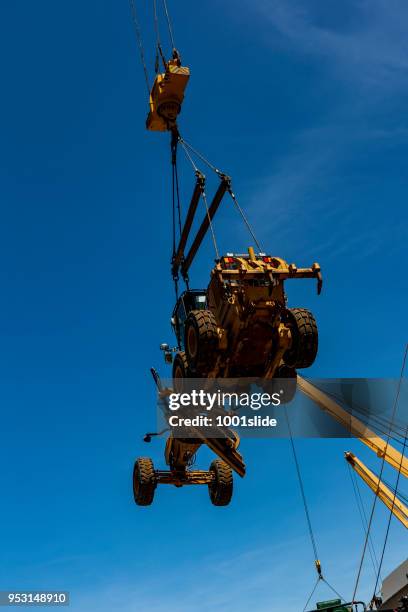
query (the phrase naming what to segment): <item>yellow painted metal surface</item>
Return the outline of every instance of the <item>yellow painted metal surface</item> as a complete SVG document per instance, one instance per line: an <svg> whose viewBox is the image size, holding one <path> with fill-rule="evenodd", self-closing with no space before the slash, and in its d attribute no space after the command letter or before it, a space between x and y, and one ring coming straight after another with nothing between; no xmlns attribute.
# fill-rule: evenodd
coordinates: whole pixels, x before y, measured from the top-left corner
<svg viewBox="0 0 408 612"><path fill-rule="evenodd" d="M299 376L297 378L298 389L311 399L324 411L345 427L345 429L358 438L363 443L376 453L378 457L382 458L396 470L400 470L405 477L408 477L408 459L374 432L366 426L358 419L349 413L336 402L309 382Z"/></svg>
<svg viewBox="0 0 408 612"><path fill-rule="evenodd" d="M408 508L396 498L393 492L372 472L351 452L346 452L345 457L347 461L355 471L369 487L374 493L388 508L401 523L408 529Z"/></svg>
<svg viewBox="0 0 408 612"><path fill-rule="evenodd" d="M146 123L146 128L151 131L165 131L173 129L176 125L176 121L184 98L184 94L190 75L189 67L179 65L178 59L174 59L167 62L165 72L157 75L151 91L149 104L150 108Z"/></svg>

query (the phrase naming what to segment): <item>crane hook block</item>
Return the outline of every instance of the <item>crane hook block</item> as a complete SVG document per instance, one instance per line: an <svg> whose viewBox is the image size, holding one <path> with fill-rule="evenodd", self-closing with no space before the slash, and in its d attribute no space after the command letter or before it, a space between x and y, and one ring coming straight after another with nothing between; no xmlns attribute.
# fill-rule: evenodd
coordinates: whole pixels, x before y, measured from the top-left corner
<svg viewBox="0 0 408 612"><path fill-rule="evenodd" d="M146 129L153 131L163 131L172 130L176 125L177 116L180 112L182 103L184 98L184 92L190 76L190 71L188 67L181 66L178 57L167 61L165 72L157 75L150 94L150 110L146 122Z"/></svg>

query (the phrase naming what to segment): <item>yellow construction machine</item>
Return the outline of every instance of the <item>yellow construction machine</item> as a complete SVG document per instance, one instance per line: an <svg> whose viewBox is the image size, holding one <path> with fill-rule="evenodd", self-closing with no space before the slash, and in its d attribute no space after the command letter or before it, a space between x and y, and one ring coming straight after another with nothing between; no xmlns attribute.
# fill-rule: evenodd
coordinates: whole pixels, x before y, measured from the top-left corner
<svg viewBox="0 0 408 612"><path fill-rule="evenodd" d="M320 292L321 282L320 266L315 262L311 268L300 268L281 259L263 253L255 254L254 249L250 247L247 254L228 253L217 261L211 273L211 279L206 291L185 291L177 301L172 317L172 324L176 335L178 348L173 364L173 378L222 378L257 377L265 379L278 378L296 378L296 369L311 367L316 357L318 346L318 329L313 313L304 308L287 308L284 280L299 278L317 278Z"/></svg>
<svg viewBox="0 0 408 612"><path fill-rule="evenodd" d="M216 506L225 506L230 503L233 491L233 470L242 478L245 474L245 464L241 455L238 451L240 440L239 436L232 429L226 428L218 431L219 437L207 437L203 429L189 427L187 437L176 436L167 428L158 433L147 433L144 438L145 442L150 442L152 437L169 432L165 447L165 461L169 468L168 470L156 470L150 457L139 457L134 464L133 477L133 487L134 499L137 505L146 506L151 505L158 484L170 484L177 487L181 487L189 485L207 485L211 502ZM200 470L192 469L198 451L202 445L206 445L219 457L212 461L209 470ZM172 390L164 388L156 371L152 368L151 372L157 386L163 412L168 415L168 397Z"/></svg>
<svg viewBox="0 0 408 612"><path fill-rule="evenodd" d="M373 492L386 506L399 521L403 524L405 528L408 528L408 507L398 499L396 492L394 492L382 482L380 477L375 474L365 466L363 462L356 457L352 452L345 452L345 458L348 463L362 480L364 481Z"/></svg>

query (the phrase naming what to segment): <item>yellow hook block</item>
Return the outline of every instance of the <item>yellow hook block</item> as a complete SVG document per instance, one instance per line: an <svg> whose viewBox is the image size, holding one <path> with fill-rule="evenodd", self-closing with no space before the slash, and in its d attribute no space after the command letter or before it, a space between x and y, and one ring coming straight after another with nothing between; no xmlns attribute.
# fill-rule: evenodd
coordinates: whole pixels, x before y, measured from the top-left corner
<svg viewBox="0 0 408 612"><path fill-rule="evenodd" d="M157 75L152 88L150 96L150 110L146 122L146 129L153 131L165 131L170 130L175 127L178 113L180 113L181 107L184 97L184 92L190 76L190 71L188 67L181 66L179 58L175 58L168 61L166 65L166 72Z"/></svg>

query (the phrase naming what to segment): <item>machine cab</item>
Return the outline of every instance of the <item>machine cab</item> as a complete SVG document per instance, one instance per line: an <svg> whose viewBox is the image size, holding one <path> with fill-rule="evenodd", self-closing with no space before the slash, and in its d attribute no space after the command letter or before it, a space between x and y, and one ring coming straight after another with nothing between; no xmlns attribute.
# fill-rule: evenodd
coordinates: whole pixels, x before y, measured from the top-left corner
<svg viewBox="0 0 408 612"><path fill-rule="evenodd" d="M186 290L179 298L174 308L171 320L171 323L177 339L178 347L183 350L184 348L184 324L189 314L193 310L205 310L207 307L207 294L205 290Z"/></svg>

